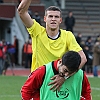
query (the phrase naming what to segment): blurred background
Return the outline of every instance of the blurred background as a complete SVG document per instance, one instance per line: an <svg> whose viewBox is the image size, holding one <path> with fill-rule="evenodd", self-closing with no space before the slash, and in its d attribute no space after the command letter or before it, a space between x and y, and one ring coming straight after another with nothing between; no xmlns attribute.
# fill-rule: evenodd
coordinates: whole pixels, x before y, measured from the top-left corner
<svg viewBox="0 0 100 100"><path fill-rule="evenodd" d="M32 52L27 52L27 48L28 49L26 45L30 45L28 46L31 47L31 39L17 12L17 8L21 0L0 0L0 84L0 100L19 100L21 99L20 92L21 87L24 83L30 73L30 69L31 65L30 66L31 60ZM93 100L100 100L100 78L99 80L100 74L100 61L98 66L93 66L93 60L94 54L93 50L95 44L99 44L99 50L100 52L100 0L32 0L32 2L29 8L29 13L31 17L37 19L35 20L41 24L41 25L45 26L45 24L43 20L44 14L45 9L50 6L59 6L62 11L62 15L63 21L60 26L60 28L65 29L66 29L66 17L70 16L69 15L69 12L72 12L72 16L74 17L73 29L73 33L75 36L77 41L84 51L88 60L88 62L83 66L83 70L86 72L91 85L92 91L92 96ZM97 77L93 77L93 68L95 68L94 71L94 75ZM97 59L100 57L99 53Z"/></svg>
<svg viewBox="0 0 100 100"><path fill-rule="evenodd" d="M93 46L97 40L97 39L100 35L100 0L32 0L32 2L29 9L29 13L31 17L36 19L41 25L45 26L45 24L43 20L44 14L45 9L49 6L54 5L60 7L60 8L62 11L62 15L63 21L60 26L60 28L65 29L66 29L65 19L68 15L71 10L73 16L75 19L74 25L73 28L73 33L75 36L77 41L84 50L89 55L88 58L90 62L85 66L84 66L83 70L85 70L89 73L92 73L92 69L93 51ZM26 60L25 57L25 44L31 44L31 39L28 33L19 16L18 17L17 8L18 6L21 1L22 0L0 0L0 43L1 49L3 45L7 45L10 44L14 49L15 47L15 52L13 51L14 55L13 53L11 57L10 62L13 63L13 66L18 67L26 68L30 68L30 64L31 58L28 62L27 60L27 65L25 65ZM86 67L89 65L91 67ZM12 51L11 52L12 54Z"/></svg>

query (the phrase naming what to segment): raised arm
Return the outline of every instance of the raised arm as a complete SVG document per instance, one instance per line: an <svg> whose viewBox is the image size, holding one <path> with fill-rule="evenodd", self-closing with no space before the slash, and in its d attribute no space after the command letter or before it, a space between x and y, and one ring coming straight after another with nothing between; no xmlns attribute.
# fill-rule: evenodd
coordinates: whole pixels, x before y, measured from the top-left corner
<svg viewBox="0 0 100 100"><path fill-rule="evenodd" d="M33 21L29 14L28 13L28 9L30 5L32 0L22 0L20 4L19 5L17 10L20 17L22 21L27 28L31 27L33 25Z"/></svg>

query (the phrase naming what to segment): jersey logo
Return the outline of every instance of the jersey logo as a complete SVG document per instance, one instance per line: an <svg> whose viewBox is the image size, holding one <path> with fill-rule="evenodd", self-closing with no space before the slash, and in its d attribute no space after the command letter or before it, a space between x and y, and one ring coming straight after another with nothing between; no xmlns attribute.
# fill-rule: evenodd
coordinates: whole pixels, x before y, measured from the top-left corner
<svg viewBox="0 0 100 100"><path fill-rule="evenodd" d="M63 99L68 97L69 95L69 90L67 88L64 90L57 91L56 89L56 94L57 98Z"/></svg>

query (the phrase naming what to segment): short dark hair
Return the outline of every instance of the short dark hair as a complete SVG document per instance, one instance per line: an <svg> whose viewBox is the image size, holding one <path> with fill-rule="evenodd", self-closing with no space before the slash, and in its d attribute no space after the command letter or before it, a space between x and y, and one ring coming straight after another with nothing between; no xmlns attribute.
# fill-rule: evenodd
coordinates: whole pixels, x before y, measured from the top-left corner
<svg viewBox="0 0 100 100"><path fill-rule="evenodd" d="M52 6L48 7L45 11L45 16L47 12L48 11L60 11L58 12L62 13L59 7L55 6ZM61 13L60 15L62 15Z"/></svg>
<svg viewBox="0 0 100 100"><path fill-rule="evenodd" d="M69 51L65 53L62 57L62 65L68 66L67 67L70 72L73 72L78 71L80 63L81 63L81 58L78 52L73 51Z"/></svg>

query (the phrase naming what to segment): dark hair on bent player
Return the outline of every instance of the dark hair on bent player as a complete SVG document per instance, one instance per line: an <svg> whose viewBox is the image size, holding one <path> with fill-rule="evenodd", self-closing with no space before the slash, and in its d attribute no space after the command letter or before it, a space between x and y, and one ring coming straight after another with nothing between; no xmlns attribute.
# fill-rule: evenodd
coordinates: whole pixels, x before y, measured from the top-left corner
<svg viewBox="0 0 100 100"><path fill-rule="evenodd" d="M59 11L60 13L60 16L62 16L61 12L62 13L59 7L53 6L48 7L45 11L45 17L47 15L47 11Z"/></svg>
<svg viewBox="0 0 100 100"><path fill-rule="evenodd" d="M68 51L70 52L66 52L62 57L62 65L68 66L67 67L70 73L71 71L72 73L76 71L78 71L80 63L81 63L81 58L78 52L72 51Z"/></svg>

